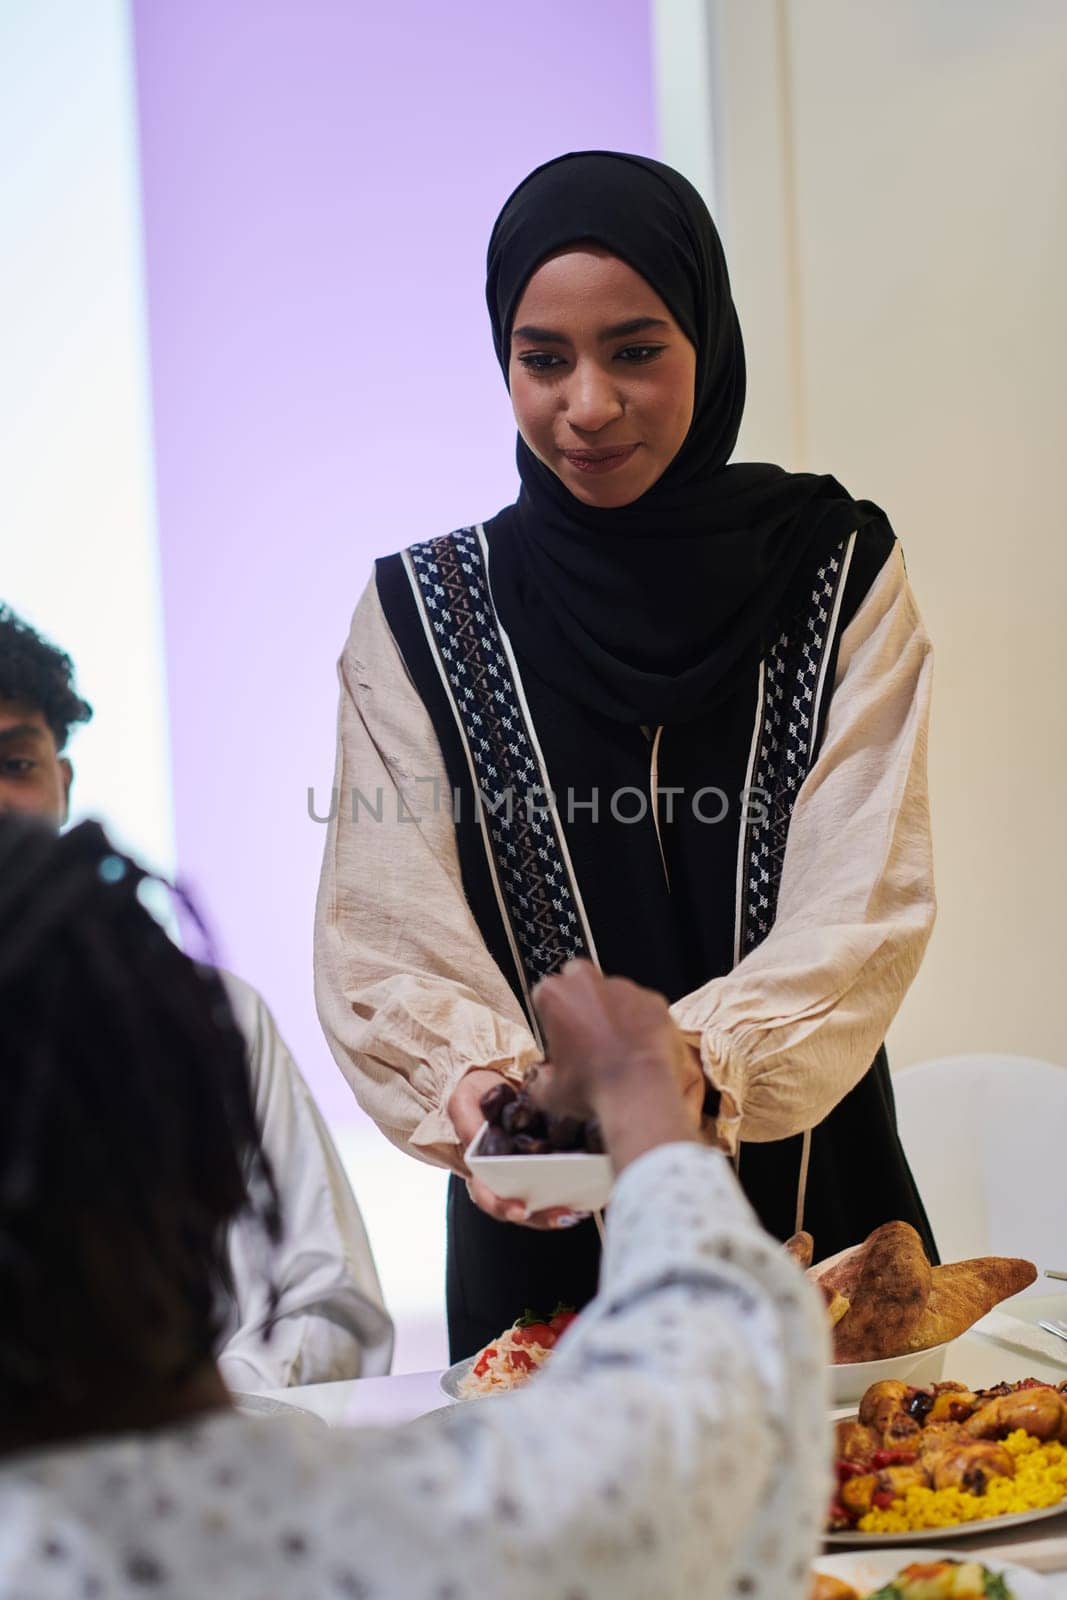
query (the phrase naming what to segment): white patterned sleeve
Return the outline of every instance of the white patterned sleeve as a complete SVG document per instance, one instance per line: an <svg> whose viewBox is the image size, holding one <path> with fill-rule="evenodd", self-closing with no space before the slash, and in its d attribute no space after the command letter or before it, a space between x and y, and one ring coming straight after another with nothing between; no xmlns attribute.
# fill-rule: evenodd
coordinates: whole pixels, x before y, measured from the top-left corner
<svg viewBox="0 0 1067 1600"><path fill-rule="evenodd" d="M759 1142L783 1139L819 1124L865 1073L918 969L933 926L935 909L926 766L932 650L908 583L898 545L884 566L841 640L835 684L820 752L799 791L787 836L775 921L766 938L731 970L673 1004L674 1020L701 1053L705 1074L722 1095L718 1130L728 1150L740 1139Z"/></svg>
<svg viewBox="0 0 1067 1600"><path fill-rule="evenodd" d="M577 1600L722 1600L726 1596L765 1600L804 1596L830 1489L826 1381L828 1342L822 1305L794 1263L762 1232L722 1156L695 1144L664 1146L644 1156L621 1176L610 1213L600 1294L558 1346L548 1367L522 1392L460 1407L420 1424L399 1459L377 1463L381 1492L407 1508L403 1545L413 1568L454 1571L454 1596L499 1594L505 1572L509 1600L542 1600L546 1594Z"/></svg>

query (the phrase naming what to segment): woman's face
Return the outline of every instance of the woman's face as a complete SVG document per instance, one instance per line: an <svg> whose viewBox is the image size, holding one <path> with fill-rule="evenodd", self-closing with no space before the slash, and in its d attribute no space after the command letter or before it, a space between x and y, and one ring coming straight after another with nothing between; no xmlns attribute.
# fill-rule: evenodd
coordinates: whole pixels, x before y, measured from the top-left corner
<svg viewBox="0 0 1067 1600"><path fill-rule="evenodd" d="M591 246L567 250L545 261L529 279L514 316L508 379L517 426L526 444L580 502L600 508L622 507L637 499L659 479L681 447L692 422L697 352L657 293L633 268L603 249Z"/></svg>

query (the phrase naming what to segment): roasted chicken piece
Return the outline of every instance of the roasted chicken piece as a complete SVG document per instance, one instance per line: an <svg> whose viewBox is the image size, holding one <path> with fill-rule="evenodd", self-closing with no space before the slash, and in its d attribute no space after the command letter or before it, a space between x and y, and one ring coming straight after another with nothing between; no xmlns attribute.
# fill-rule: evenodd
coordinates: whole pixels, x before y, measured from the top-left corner
<svg viewBox="0 0 1067 1600"><path fill-rule="evenodd" d="M836 1423L835 1436L836 1457L863 1467L869 1465L877 1451L882 1448L879 1436L872 1428L855 1421L843 1420Z"/></svg>
<svg viewBox="0 0 1067 1600"><path fill-rule="evenodd" d="M930 1457L958 1444L971 1442L972 1437L966 1433L962 1424L955 1422L940 1422L929 1425L922 1430L919 1441L919 1451L921 1459L925 1461Z"/></svg>
<svg viewBox="0 0 1067 1600"><path fill-rule="evenodd" d="M871 1509L873 1496L878 1487L878 1473L869 1473L850 1478L841 1485L839 1491L839 1499L841 1504L857 1521Z"/></svg>
<svg viewBox="0 0 1067 1600"><path fill-rule="evenodd" d="M891 1414L880 1435L885 1449L914 1451L918 1449L922 1432L921 1424L906 1412Z"/></svg>
<svg viewBox="0 0 1067 1600"><path fill-rule="evenodd" d="M952 1444L923 1458L923 1464L931 1476L934 1489L957 1488L976 1495L984 1495L990 1477L1013 1477L1015 1472L1014 1460L1003 1446L992 1441L972 1441Z"/></svg>
<svg viewBox="0 0 1067 1600"><path fill-rule="evenodd" d="M887 1467L878 1473L876 1493L889 1495L894 1499L903 1497L907 1490L916 1487L929 1487L930 1480L927 1470L921 1462Z"/></svg>
<svg viewBox="0 0 1067 1600"><path fill-rule="evenodd" d="M996 1385L976 1391L976 1398L979 1404L983 1404L994 1398L1015 1392L1015 1386L1008 1382L1002 1381Z"/></svg>
<svg viewBox="0 0 1067 1600"><path fill-rule="evenodd" d="M962 1422L969 1418L979 1404L977 1397L974 1393L957 1384L939 1384L934 1386L934 1398L926 1414L925 1421L926 1426L946 1422Z"/></svg>
<svg viewBox="0 0 1067 1600"><path fill-rule="evenodd" d="M878 1471L859 1475L845 1481L839 1488L839 1501L857 1520L871 1510L876 1495L895 1499L901 1497L912 1487L929 1487L930 1477L920 1464L915 1463L891 1466Z"/></svg>
<svg viewBox="0 0 1067 1600"><path fill-rule="evenodd" d="M980 1406L964 1425L968 1434L975 1439L1002 1439L1015 1430L1022 1429L1043 1443L1058 1440L1067 1440L1067 1399L1053 1388L1036 1387L1020 1390L994 1399Z"/></svg>
<svg viewBox="0 0 1067 1600"><path fill-rule="evenodd" d="M880 1435L890 1420L898 1414L907 1414L907 1408L913 1392L909 1386L898 1380L884 1380L870 1386L864 1394L860 1404L858 1416L860 1422L875 1429Z"/></svg>

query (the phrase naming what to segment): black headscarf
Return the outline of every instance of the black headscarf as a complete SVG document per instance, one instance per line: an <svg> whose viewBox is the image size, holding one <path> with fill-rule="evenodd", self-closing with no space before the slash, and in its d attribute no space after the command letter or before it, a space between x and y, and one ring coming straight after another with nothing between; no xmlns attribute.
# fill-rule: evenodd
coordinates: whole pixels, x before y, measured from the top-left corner
<svg viewBox="0 0 1067 1600"><path fill-rule="evenodd" d="M615 720L646 724L689 722L721 701L760 657L795 585L809 580L828 551L853 530L885 515L869 502L855 502L833 477L790 473L770 464L726 464L736 442L745 399L745 356L721 243L704 202L686 178L659 162L635 155L590 151L565 155L535 170L508 199L494 227L488 251L487 297L497 355L507 379L513 317L526 283L542 261L565 246L593 241L629 264L656 290L697 350L694 416L683 446L660 479L635 502L616 509L593 508L576 499L519 437L517 459L522 485L518 501L490 524L490 575L497 608L519 655L556 688Z"/></svg>

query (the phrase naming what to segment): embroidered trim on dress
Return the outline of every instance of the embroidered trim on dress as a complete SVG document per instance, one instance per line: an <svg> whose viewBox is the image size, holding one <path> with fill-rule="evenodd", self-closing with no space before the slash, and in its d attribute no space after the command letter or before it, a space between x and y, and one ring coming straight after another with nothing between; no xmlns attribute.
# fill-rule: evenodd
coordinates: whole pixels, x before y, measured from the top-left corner
<svg viewBox="0 0 1067 1600"><path fill-rule="evenodd" d="M468 528L412 546L405 554L405 564L466 749L477 811L490 868L534 1024L529 995L536 983L573 957L593 955L578 892L536 739L527 717L494 610L477 530Z"/></svg>
<svg viewBox="0 0 1067 1600"><path fill-rule="evenodd" d="M740 848L744 871L740 882L738 955L743 956L760 944L773 926L790 823L799 789L813 764L828 662L835 635L845 583L855 541L855 533L830 556L817 573L808 606L801 608L765 657L758 717L758 747L750 781L753 791L766 797L764 817L747 821Z"/></svg>

